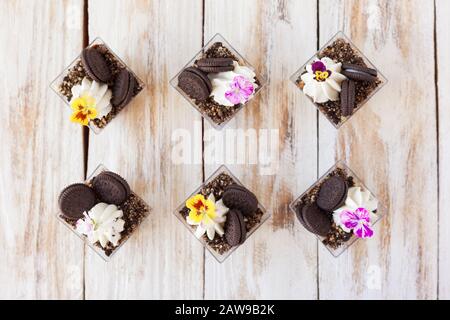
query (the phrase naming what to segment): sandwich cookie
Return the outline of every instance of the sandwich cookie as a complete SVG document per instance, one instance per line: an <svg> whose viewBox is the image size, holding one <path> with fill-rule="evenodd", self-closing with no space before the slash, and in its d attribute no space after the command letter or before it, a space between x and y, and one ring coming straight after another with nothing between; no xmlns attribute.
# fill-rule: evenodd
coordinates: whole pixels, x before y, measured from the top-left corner
<svg viewBox="0 0 450 320"><path fill-rule="evenodd" d="M199 69L195 67L188 67L179 74L178 79L178 87L186 93L190 98L201 101L208 99L212 90L212 85L209 79L205 73Z"/></svg>
<svg viewBox="0 0 450 320"><path fill-rule="evenodd" d="M376 81L377 77L377 71L374 69L354 64L344 64L346 63L342 64L342 69L341 73L351 80L360 81L370 81L368 82Z"/></svg>
<svg viewBox="0 0 450 320"><path fill-rule="evenodd" d="M124 68L118 74L114 83L111 102L114 107L118 108L122 108L132 99L137 82L134 76L128 70Z"/></svg>
<svg viewBox="0 0 450 320"><path fill-rule="evenodd" d="M112 73L105 58L99 51L92 47L86 48L82 51L81 57L81 61L84 68L88 76L97 82L106 83L110 81L112 77Z"/></svg>
<svg viewBox="0 0 450 320"><path fill-rule="evenodd" d="M223 203L229 208L234 209L238 209L243 215L248 216L255 214L258 206L258 201L255 195L250 191L244 187L236 184L232 184L226 188L223 194L222 199Z"/></svg>
<svg viewBox="0 0 450 320"><path fill-rule="evenodd" d="M117 174L109 171L104 171L94 178L92 185L93 188L98 197L101 201L109 204L120 205L127 200L131 192L130 188L126 180Z"/></svg>
<svg viewBox="0 0 450 320"><path fill-rule="evenodd" d="M225 224L225 239L230 246L236 246L243 243L245 241L247 232L243 215L240 211L235 209L231 209L227 214L227 218Z"/></svg>
<svg viewBox="0 0 450 320"><path fill-rule="evenodd" d="M316 204L308 204L298 208L297 217L298 219L305 228L312 233L322 236L326 236L331 228L331 220L329 214L320 209Z"/></svg>
<svg viewBox="0 0 450 320"><path fill-rule="evenodd" d="M204 72L209 73L214 73L225 72L234 70L233 59L229 58L202 58L204 59L199 59L196 63L197 67Z"/></svg>
<svg viewBox="0 0 450 320"><path fill-rule="evenodd" d="M342 206L345 202L347 196L348 188L347 182L342 178L338 176L333 176L329 178L322 184L318 193L317 200L316 202L318 207L328 212L332 212Z"/></svg>
<svg viewBox="0 0 450 320"><path fill-rule="evenodd" d="M352 114L354 110L355 105L356 91L355 82L351 80L344 80L341 85L340 104L342 116L348 116Z"/></svg>
<svg viewBox="0 0 450 320"><path fill-rule="evenodd" d="M89 211L97 202L96 195L94 191L88 186L82 183L78 183L67 186L61 193L58 200L59 206L61 211L65 218L72 220L77 220L83 217L84 212Z"/></svg>

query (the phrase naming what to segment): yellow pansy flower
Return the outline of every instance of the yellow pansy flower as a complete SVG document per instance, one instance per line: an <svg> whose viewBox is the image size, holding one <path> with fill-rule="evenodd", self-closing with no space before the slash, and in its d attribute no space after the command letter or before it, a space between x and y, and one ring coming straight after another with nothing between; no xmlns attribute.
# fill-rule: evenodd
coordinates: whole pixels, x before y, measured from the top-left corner
<svg viewBox="0 0 450 320"><path fill-rule="evenodd" d="M201 194L197 194L186 201L186 207L190 210L189 214L189 218L192 222L199 223L202 221L209 221L215 218L216 214L215 209L215 203L209 199L207 199Z"/></svg>
<svg viewBox="0 0 450 320"><path fill-rule="evenodd" d="M71 106L73 113L70 119L72 122L76 122L81 124L87 126L90 120L97 118L97 110L95 107L96 102L94 98L88 95L84 95L75 99L71 102Z"/></svg>

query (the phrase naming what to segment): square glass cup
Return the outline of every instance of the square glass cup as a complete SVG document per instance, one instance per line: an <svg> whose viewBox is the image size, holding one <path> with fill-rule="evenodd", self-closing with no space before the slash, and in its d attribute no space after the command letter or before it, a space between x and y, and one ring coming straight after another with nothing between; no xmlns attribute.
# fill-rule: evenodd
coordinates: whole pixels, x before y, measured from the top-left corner
<svg viewBox="0 0 450 320"><path fill-rule="evenodd" d="M354 172L346 165L344 161L339 161L324 174L309 188L289 205L292 214L296 215L296 209L297 205L301 199L305 196L313 189L328 177L328 175L337 169L340 169L346 172L347 176L352 177L355 185L353 186L358 186L365 190L369 191L372 197L377 200L377 209L375 215L375 220L371 222L373 226L384 217L387 212L386 208L378 199L371 190L367 188ZM328 250L334 257L338 257L350 247L354 243L361 239L352 234L350 239L338 247L336 249L322 243L322 241L327 237L316 235L318 239ZM371 238L367 238L362 241L370 241ZM374 237L377 236L376 230L374 233ZM298 220L297 218L294 220Z"/></svg>
<svg viewBox="0 0 450 320"><path fill-rule="evenodd" d="M170 81L171 86L179 92L204 118L208 120L213 127L217 130L221 130L231 119L235 117L238 112L243 109L244 106L248 106L255 98L258 93L263 89L267 82L265 78L260 74L256 70L224 37L220 33L216 33L205 45ZM221 123L217 123L209 116L203 111L199 107L194 100L189 97L185 92L178 87L178 77L181 73L186 68L194 65L195 61L203 57L203 55L210 47L217 42L221 42L223 46L230 50L233 55L239 60L238 62L241 66L245 66L251 69L255 72L256 76L254 77L259 81L258 86L252 98L245 103L240 105L234 112L231 117L230 117Z"/></svg>
<svg viewBox="0 0 450 320"><path fill-rule="evenodd" d="M151 212L151 209L146 202L132 191L130 192L140 203L146 207L147 211L146 215L140 222L138 227L125 237L118 246L114 248L113 252L109 255L107 255L100 245L89 243L87 236L84 235L78 232L73 225L72 225L63 218L61 213L58 213L57 216L58 220L60 221L68 228L73 232L87 245L95 252L105 261L109 261L128 240L136 231L141 224L147 219ZM101 172L105 171L109 171L103 164L99 164L95 170L91 174L84 182L84 184L88 184L94 177L98 176Z"/></svg>
<svg viewBox="0 0 450 320"><path fill-rule="evenodd" d="M184 210L186 201L195 195L200 193L203 188L217 177L224 173L232 178L233 182L241 186L245 187L231 172L225 165L222 165L200 186L182 203L180 205L174 212L175 216L181 221L192 234L211 254L220 264L227 259L240 245L232 247L227 251L221 254L212 248L203 237L199 238L195 237L195 227L188 224L185 218L180 211ZM263 206L258 199L258 208L262 211L262 216L260 222L247 232L246 239L242 245L247 241L250 236L259 229L261 225L269 219L270 215Z"/></svg>
<svg viewBox="0 0 450 320"><path fill-rule="evenodd" d="M143 91L145 84L131 69L128 65L123 62L115 53L101 38L97 37L86 47L87 49L96 45L100 45L104 46L117 62L133 75L137 82L137 85L140 89L138 93L134 96L131 99L115 116L116 117L124 108L130 104L133 99ZM51 82L50 87L64 102L69 108L71 111L71 107L69 101L65 95L60 91L60 86L63 82L65 77L69 74L69 71L73 69L81 60L81 53ZM112 119L102 128L95 125L92 120L89 122L88 126L95 134L99 134L113 119Z"/></svg>
<svg viewBox="0 0 450 320"><path fill-rule="evenodd" d="M369 60L353 43L342 31L340 31L335 35L324 45L308 60L289 78L299 90L303 91L299 86L297 82L300 77L306 70L306 66L315 60L322 51L332 44L338 39L342 39L347 42L351 46L355 53L361 57L369 69L370 68L377 70L377 76L380 83L365 99L360 102L355 110L353 110L352 114L344 119L338 123L336 123L320 108L319 104L314 102L312 98L305 94L305 95L316 107L330 122L337 130L345 123L365 105L367 101L379 91L388 81L380 71Z"/></svg>

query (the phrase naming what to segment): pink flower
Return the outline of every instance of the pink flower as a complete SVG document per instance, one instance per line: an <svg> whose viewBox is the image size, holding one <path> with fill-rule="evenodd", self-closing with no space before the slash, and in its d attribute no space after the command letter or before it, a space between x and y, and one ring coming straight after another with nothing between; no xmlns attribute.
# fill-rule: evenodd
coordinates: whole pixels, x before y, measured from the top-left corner
<svg viewBox="0 0 450 320"><path fill-rule="evenodd" d="M254 86L248 79L243 76L235 76L233 80L230 85L231 90L225 92L225 96L227 100L234 104L234 105L247 102L250 98L254 92Z"/></svg>
<svg viewBox="0 0 450 320"><path fill-rule="evenodd" d="M342 223L346 228L351 229L356 236L360 238L369 238L373 236L373 232L370 220L370 214L365 208L359 207L355 211L345 210L340 213L340 218Z"/></svg>

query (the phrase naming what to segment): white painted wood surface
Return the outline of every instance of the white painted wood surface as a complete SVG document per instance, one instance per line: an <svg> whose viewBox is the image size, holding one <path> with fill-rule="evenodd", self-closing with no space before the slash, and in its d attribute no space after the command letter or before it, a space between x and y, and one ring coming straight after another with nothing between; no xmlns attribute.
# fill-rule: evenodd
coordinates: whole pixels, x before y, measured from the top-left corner
<svg viewBox="0 0 450 320"><path fill-rule="evenodd" d="M0 256L0 298L38 299L49 298L62 298L81 299L83 295L83 245L77 237L56 220L58 193L65 185L83 178L82 130L71 125L68 120L70 112L60 99L49 89L49 84L69 61L78 54L82 44L82 1L51 2L23 1L2 1L0 5L1 41L0 59L3 63L0 97L1 110L0 117L0 135L2 142L2 149L0 153Z"/></svg>
<svg viewBox="0 0 450 320"><path fill-rule="evenodd" d="M440 299L450 299L450 274L447 272L450 267L450 216L445 208L450 208L450 106L450 93L449 89L450 77L450 46L448 32L450 29L450 23L448 16L450 13L450 2L443 0L436 0L436 35L437 83L438 93L439 139L439 192L440 196L439 207L440 208L438 224L439 228L439 274L438 293Z"/></svg>
<svg viewBox="0 0 450 320"><path fill-rule="evenodd" d="M324 118L320 116L319 147L319 172L325 172L337 159L346 159L350 166L373 192L383 201L389 212L375 229L377 236L369 242L360 242L338 259L333 259L322 247L319 251L319 290L321 298L361 299L366 298L433 299L437 297L437 147L433 60L433 1L345 1L321 0L320 5L320 42L324 44L339 28L343 30L388 79L389 83L376 95L337 133Z"/></svg>
<svg viewBox="0 0 450 320"><path fill-rule="evenodd" d="M255 193L261 202L272 215L272 219L267 222L228 259L222 264L218 264L212 259L206 256L205 297L217 299L258 298L316 298L317 291L316 274L316 241L314 236L303 231L289 211L288 205L299 192L309 187L316 179L317 153L316 110L288 79L316 50L316 4L312 1L272 1L205 1L205 41L219 31L269 82L254 102L245 107L227 126L222 134L228 129L261 130L279 130L278 144L279 154L278 168L273 171L277 175L261 175L264 165L229 165L230 170L236 174L243 184ZM217 165L206 165L206 177L212 173ZM232 14L222 14L231 8L240 8ZM301 32L309 29L313 32ZM212 127L206 123L207 129Z"/></svg>
<svg viewBox="0 0 450 320"><path fill-rule="evenodd" d="M426 1L348 0L289 1L143 0L125 1L87 0L89 38L101 37L147 84L145 90L99 135L89 134L88 175L100 163L127 177L133 190L152 206L152 214L110 262L104 263L72 233L56 220L58 194L63 186L84 178L82 130L68 121L70 111L48 87L49 83L83 48L83 0L51 1L0 1L0 57L4 64L0 97L0 134L3 144L0 163L0 298L39 299L93 299L222 298L353 299L376 298L433 299L450 297L450 276L445 272L450 266L449 237L450 219L444 209L450 205L449 97L450 51L448 40L450 6L447 0ZM218 264L173 215L173 211L200 183L216 169L219 164L176 165L171 162L172 133L181 127L193 135L193 144L201 146L202 136L194 136L196 125L201 126L201 117L167 82L218 31L270 81L259 97L231 121L224 129L279 129L279 168L276 175L260 175L261 164L228 165L242 182L256 193L259 199L272 214L272 218L224 263ZM288 211L288 205L338 159L345 159L362 180L383 200L390 212L376 227L377 236L369 242L361 241L337 259L333 258L312 235L305 231ZM289 80L289 76L338 30L343 30L390 81L365 107L337 132ZM20 36L9 31L21 29ZM205 122L205 131L212 128ZM195 154L201 158L201 148Z"/></svg>

